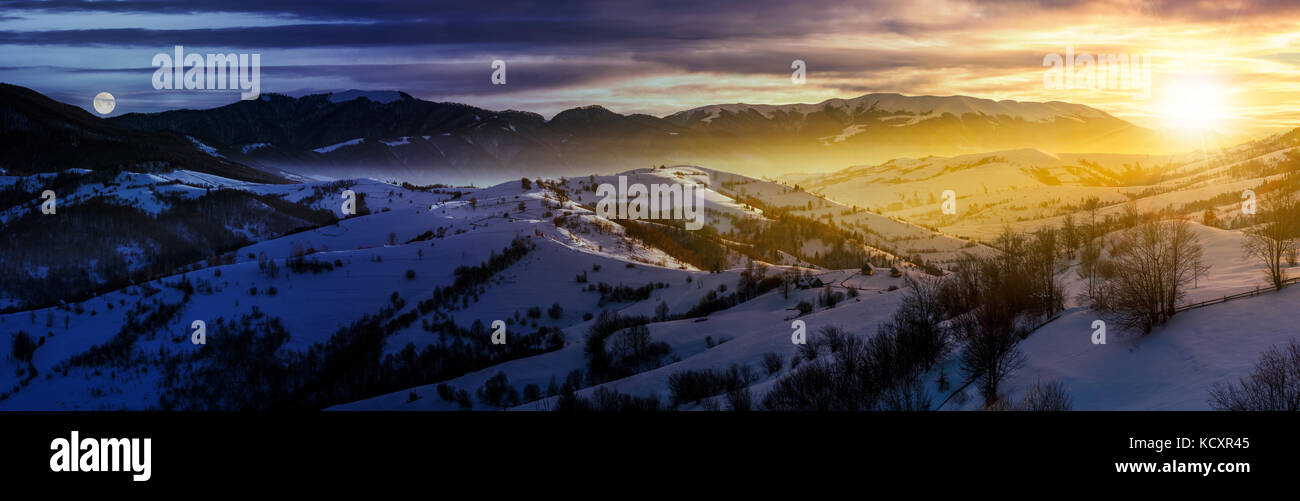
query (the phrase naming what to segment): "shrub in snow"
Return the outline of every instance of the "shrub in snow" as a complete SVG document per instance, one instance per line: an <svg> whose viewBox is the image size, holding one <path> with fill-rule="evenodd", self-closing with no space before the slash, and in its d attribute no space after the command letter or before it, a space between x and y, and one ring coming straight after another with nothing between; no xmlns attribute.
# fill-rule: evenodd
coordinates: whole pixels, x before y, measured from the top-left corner
<svg viewBox="0 0 1300 501"><path fill-rule="evenodd" d="M460 389L455 392L455 400L461 410L471 410L472 405L468 391Z"/></svg>
<svg viewBox="0 0 1300 501"><path fill-rule="evenodd" d="M706 369L698 370L686 370L672 374L669 378L669 388L671 392L673 401L673 407L696 402L725 393L735 392L745 388L757 381L758 377L749 367L732 364L726 371Z"/></svg>
<svg viewBox="0 0 1300 501"><path fill-rule="evenodd" d="M727 393L728 410L740 412L744 411L748 411L752 409L752 395L748 387L744 387L732 390Z"/></svg>
<svg viewBox="0 0 1300 501"><path fill-rule="evenodd" d="M925 289L907 297L892 318L879 329L876 335L866 340L838 328L824 329L799 348L798 355L792 360L790 373L776 382L764 398L760 407L771 410L929 410L931 401L921 381L922 377L946 352L946 334L939 330L939 342L926 334L937 328L928 324L925 305L914 304L928 297ZM817 358L822 345L830 346L831 355L828 360ZM798 364L801 358L809 363Z"/></svg>
<svg viewBox="0 0 1300 501"><path fill-rule="evenodd" d="M536 384L528 384L523 391L523 402L529 402L537 400L541 398L541 388Z"/></svg>
<svg viewBox="0 0 1300 501"><path fill-rule="evenodd" d="M783 358L779 354L772 352L768 352L763 355L762 364L764 369L768 375L773 375L779 373L784 364Z"/></svg>
<svg viewBox="0 0 1300 501"><path fill-rule="evenodd" d="M591 400L576 396L572 390L566 390L557 400L553 410L558 411L638 412L649 412L663 409L657 397L653 395L641 397L621 393L616 389L601 387L592 392Z"/></svg>
<svg viewBox="0 0 1300 501"><path fill-rule="evenodd" d="M437 385L436 390L439 397L446 402L453 402L455 399L455 392L456 390L446 383L444 382Z"/></svg>
<svg viewBox="0 0 1300 501"><path fill-rule="evenodd" d="M1217 410L1252 411L1300 411L1300 346L1293 337L1283 350L1274 345L1264 352L1249 377L1242 378L1237 385L1216 383L1211 390L1210 406Z"/></svg>
<svg viewBox="0 0 1300 501"><path fill-rule="evenodd" d="M15 361L30 362L37 347L31 336L25 331L20 331L12 335L11 355Z"/></svg>
<svg viewBox="0 0 1300 501"><path fill-rule="evenodd" d="M1033 411L1070 411L1072 406L1071 400L1063 384L1059 380L1045 383L1040 380L1028 388L1021 402L1017 407L1018 410Z"/></svg>
<svg viewBox="0 0 1300 501"><path fill-rule="evenodd" d="M486 405L503 408L519 405L520 401L520 396L517 390L513 386L509 385L508 378L503 371L498 371L495 375L491 377L479 388L477 392L480 402Z"/></svg>

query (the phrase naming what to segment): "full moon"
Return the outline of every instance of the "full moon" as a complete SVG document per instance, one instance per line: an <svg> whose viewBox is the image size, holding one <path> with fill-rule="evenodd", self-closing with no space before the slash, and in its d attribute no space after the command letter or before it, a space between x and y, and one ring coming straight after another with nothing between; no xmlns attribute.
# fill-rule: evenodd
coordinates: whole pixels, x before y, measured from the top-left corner
<svg viewBox="0 0 1300 501"><path fill-rule="evenodd" d="M107 92L101 92L93 98L93 105L95 110L102 115L106 115L112 112L115 108L115 99L113 95Z"/></svg>

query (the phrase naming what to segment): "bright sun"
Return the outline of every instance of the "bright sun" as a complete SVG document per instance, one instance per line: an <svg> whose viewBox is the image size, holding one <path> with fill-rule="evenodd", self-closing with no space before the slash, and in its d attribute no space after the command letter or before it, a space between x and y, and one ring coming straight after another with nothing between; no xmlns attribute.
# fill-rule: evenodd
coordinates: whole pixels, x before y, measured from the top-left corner
<svg viewBox="0 0 1300 501"><path fill-rule="evenodd" d="M1226 91L1219 83L1212 79L1204 77L1176 77L1157 86L1160 93L1162 114L1168 128L1194 132L1222 132L1229 115L1229 106Z"/></svg>

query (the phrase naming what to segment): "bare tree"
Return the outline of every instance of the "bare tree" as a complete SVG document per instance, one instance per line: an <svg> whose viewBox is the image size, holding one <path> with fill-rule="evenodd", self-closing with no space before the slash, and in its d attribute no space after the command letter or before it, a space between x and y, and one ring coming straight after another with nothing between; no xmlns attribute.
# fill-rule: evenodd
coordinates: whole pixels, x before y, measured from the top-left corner
<svg viewBox="0 0 1300 501"><path fill-rule="evenodd" d="M966 295L965 312L955 316L952 322L958 334L964 341L964 348L960 358L962 374L969 380L975 380L987 407L999 401L998 388L1005 378L1022 367L1027 360L1017 345L1026 331L1017 319L1032 309L1033 300L1027 292L1033 290L1023 262L1024 252L1016 237L1001 239L1006 249L1013 249L996 258L960 261L956 274L956 294Z"/></svg>
<svg viewBox="0 0 1300 501"><path fill-rule="evenodd" d="M1020 338L1018 333L1012 328L989 329L987 325L990 316L1001 315L975 315L960 319L969 322L973 320L976 326L966 327L974 332L969 337L961 358L961 370L967 378L974 379L986 405L993 405L999 400L998 389L1004 379L1023 367L1028 360L1018 345ZM992 311L996 306L987 304L981 311Z"/></svg>
<svg viewBox="0 0 1300 501"><path fill-rule="evenodd" d="M1178 302L1186 293L1186 287L1207 271L1209 267L1202 264L1202 250L1198 238L1186 221L1164 221L1150 218L1122 232L1114 239L1109 262L1112 271L1106 275L1093 301L1094 309L1109 313L1125 328L1135 328L1147 333L1173 316Z"/></svg>
<svg viewBox="0 0 1300 501"><path fill-rule="evenodd" d="M1072 258L1080 243L1080 234L1079 229L1075 223L1074 213L1066 215L1060 230L1061 236L1061 245L1063 253Z"/></svg>
<svg viewBox="0 0 1300 501"><path fill-rule="evenodd" d="M1077 272L1078 278L1085 281L1086 287L1082 296L1092 301L1097 297L1099 268L1102 250L1105 242L1100 238L1088 238L1083 244L1079 254L1080 262Z"/></svg>
<svg viewBox="0 0 1300 501"><path fill-rule="evenodd" d="M1030 312L1042 315L1050 315L1062 309L1064 305L1064 292L1057 279L1056 275L1064 270L1064 256L1058 244L1058 231L1050 226L1036 231L1032 238L1026 243L1024 261L1031 287L1033 306Z"/></svg>
<svg viewBox="0 0 1300 501"><path fill-rule="evenodd" d="M1164 249L1167 254L1166 282L1164 288L1164 310L1167 319L1175 314L1177 303L1185 294L1186 285L1195 283L1197 279L1208 271L1209 266L1202 264L1203 250L1191 224L1182 220L1163 223L1168 240Z"/></svg>
<svg viewBox="0 0 1300 501"><path fill-rule="evenodd" d="M1053 229L1044 229L1029 237L1009 230L1004 231L992 244L1003 252L987 258L968 256L961 259L945 281L937 302L949 313L953 330L963 345L961 356L961 371L966 379L977 381L977 386L988 407L999 405L999 386L1005 378L1023 366L1026 357L1017 345L1037 323L1061 310L1063 303L1063 291L1057 279L1063 260L1057 244L1057 232Z"/></svg>
<svg viewBox="0 0 1300 501"><path fill-rule="evenodd" d="M1300 207L1293 193L1272 196L1262 201L1263 211L1256 219L1256 225L1244 231L1246 238L1243 244L1246 254L1262 263L1272 285L1280 290L1287 279L1284 263L1296 252L1300 236Z"/></svg>

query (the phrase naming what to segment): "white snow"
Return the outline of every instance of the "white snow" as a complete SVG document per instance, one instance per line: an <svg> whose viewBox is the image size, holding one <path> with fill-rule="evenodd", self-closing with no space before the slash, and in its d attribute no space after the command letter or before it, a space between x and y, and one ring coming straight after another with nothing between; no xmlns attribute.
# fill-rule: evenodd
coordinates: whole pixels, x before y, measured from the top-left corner
<svg viewBox="0 0 1300 501"><path fill-rule="evenodd" d="M197 148L201 151L211 156L219 158L224 158L222 155L218 154L216 149L203 143L197 139L190 136L186 136L189 141Z"/></svg>
<svg viewBox="0 0 1300 501"><path fill-rule="evenodd" d="M341 148L360 144L366 141L364 138L358 138L330 145L312 150L317 153L329 153Z"/></svg>
<svg viewBox="0 0 1300 501"><path fill-rule="evenodd" d="M247 144L240 147L240 153L247 154L258 149L264 148L272 146L270 143L253 143L251 144Z"/></svg>

